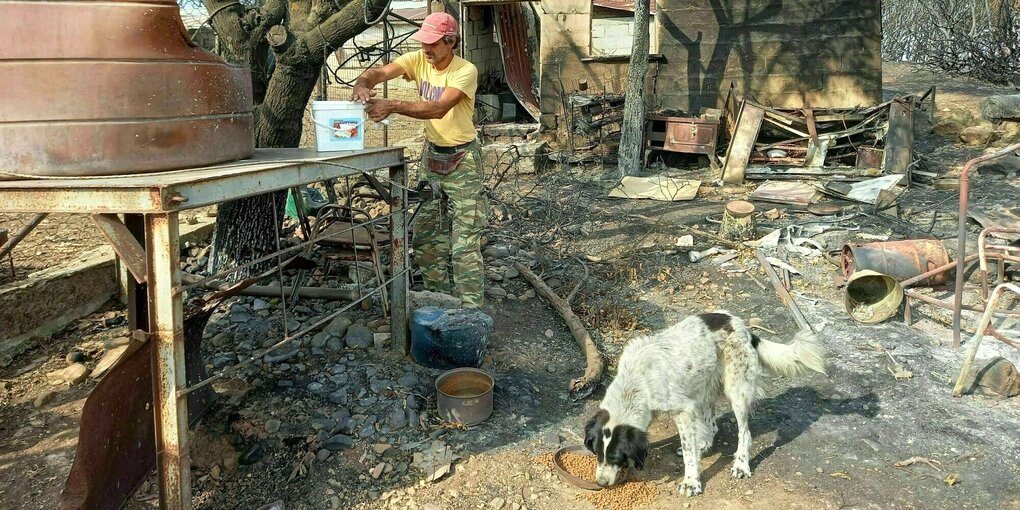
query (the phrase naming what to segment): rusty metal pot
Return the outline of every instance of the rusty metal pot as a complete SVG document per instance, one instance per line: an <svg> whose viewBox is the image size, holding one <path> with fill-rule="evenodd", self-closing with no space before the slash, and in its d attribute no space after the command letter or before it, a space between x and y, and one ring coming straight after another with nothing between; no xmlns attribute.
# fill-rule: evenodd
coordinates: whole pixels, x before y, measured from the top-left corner
<svg viewBox="0 0 1020 510"><path fill-rule="evenodd" d="M473 425L483 422L491 415L493 408L493 395L494 381L492 377L484 371L472 368L457 368L443 373L436 380L438 414L445 421L467 425Z"/></svg>
<svg viewBox="0 0 1020 510"><path fill-rule="evenodd" d="M902 281L950 263L950 258L943 244L937 240L904 240L862 244L848 244L844 246L841 258L841 265L844 278L849 279L850 275L862 270L871 270ZM942 272L917 283L924 286L934 286L947 284L949 276L947 272Z"/></svg>
<svg viewBox="0 0 1020 510"><path fill-rule="evenodd" d="M0 174L27 176L84 176L141 173L208 165L250 156L254 150L251 77L248 68L229 65L195 45L189 37L175 0L105 1L73 0L58 2L0 2L0 89L5 93L0 105Z"/></svg>

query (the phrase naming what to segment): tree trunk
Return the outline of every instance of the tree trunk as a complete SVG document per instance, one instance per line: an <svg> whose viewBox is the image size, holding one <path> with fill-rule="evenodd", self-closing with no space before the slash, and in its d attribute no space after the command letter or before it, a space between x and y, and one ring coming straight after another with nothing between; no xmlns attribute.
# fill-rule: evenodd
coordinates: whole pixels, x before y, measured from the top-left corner
<svg viewBox="0 0 1020 510"><path fill-rule="evenodd" d="M649 65L649 0L637 0L635 6L633 43L627 80L623 122L622 122L618 169L621 177L638 174L642 166L645 120L644 90L645 80Z"/></svg>
<svg viewBox="0 0 1020 510"><path fill-rule="evenodd" d="M210 22L228 48L231 61L251 66L255 103L254 114L256 147L298 147L302 133L304 112L328 55L368 27L364 20L365 1L370 3L369 15L377 18L385 5L385 0L360 0L332 2L317 0L268 0L258 7L246 7L230 0L204 0L205 6L214 16ZM236 200L219 206L210 267L213 272L234 267L276 251L276 236L284 215L286 191ZM236 281L264 272L276 262L270 260L230 274L229 280ZM286 40L271 48L265 35L277 25L286 28ZM291 15L290 6L300 9L301 17Z"/></svg>

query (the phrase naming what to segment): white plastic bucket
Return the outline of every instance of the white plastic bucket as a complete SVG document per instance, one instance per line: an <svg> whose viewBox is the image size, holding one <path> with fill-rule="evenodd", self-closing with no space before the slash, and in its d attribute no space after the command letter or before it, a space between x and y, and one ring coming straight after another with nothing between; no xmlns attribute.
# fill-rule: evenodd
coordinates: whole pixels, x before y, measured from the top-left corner
<svg viewBox="0 0 1020 510"><path fill-rule="evenodd" d="M312 101L312 119L315 126L316 138L316 148L318 152L364 150L365 107L363 103L351 101Z"/></svg>

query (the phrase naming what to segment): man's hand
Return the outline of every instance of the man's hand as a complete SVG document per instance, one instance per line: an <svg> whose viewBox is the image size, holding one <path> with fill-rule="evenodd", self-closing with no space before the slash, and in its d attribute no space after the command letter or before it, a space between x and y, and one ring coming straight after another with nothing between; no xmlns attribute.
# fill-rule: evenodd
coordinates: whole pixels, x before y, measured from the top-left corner
<svg viewBox="0 0 1020 510"><path fill-rule="evenodd" d="M355 84L352 95L352 101L357 101L366 103L370 101L373 96L377 95L375 91L363 85Z"/></svg>
<svg viewBox="0 0 1020 510"><path fill-rule="evenodd" d="M396 102L394 101L386 99L368 99L366 106L366 113L370 119L376 122L379 122L386 118L395 111Z"/></svg>

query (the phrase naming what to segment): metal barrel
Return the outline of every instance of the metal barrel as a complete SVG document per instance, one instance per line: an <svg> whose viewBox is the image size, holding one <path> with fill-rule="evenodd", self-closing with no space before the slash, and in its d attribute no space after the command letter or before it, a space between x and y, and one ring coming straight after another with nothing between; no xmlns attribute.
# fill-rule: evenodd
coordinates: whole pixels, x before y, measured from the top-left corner
<svg viewBox="0 0 1020 510"><path fill-rule="evenodd" d="M850 275L863 270L871 270L894 278L899 282L948 264L951 259L942 243L937 240L903 240L862 244L848 244L844 246L841 258L841 264L844 278L849 279ZM916 285L929 286L945 285L949 280L948 271L930 276Z"/></svg>
<svg viewBox="0 0 1020 510"><path fill-rule="evenodd" d="M70 0L58 2L0 2L0 121L0 175L38 177L134 174L208 165L249 157L254 151L253 93L249 68L228 64L192 43L175 0L102 1Z"/></svg>

